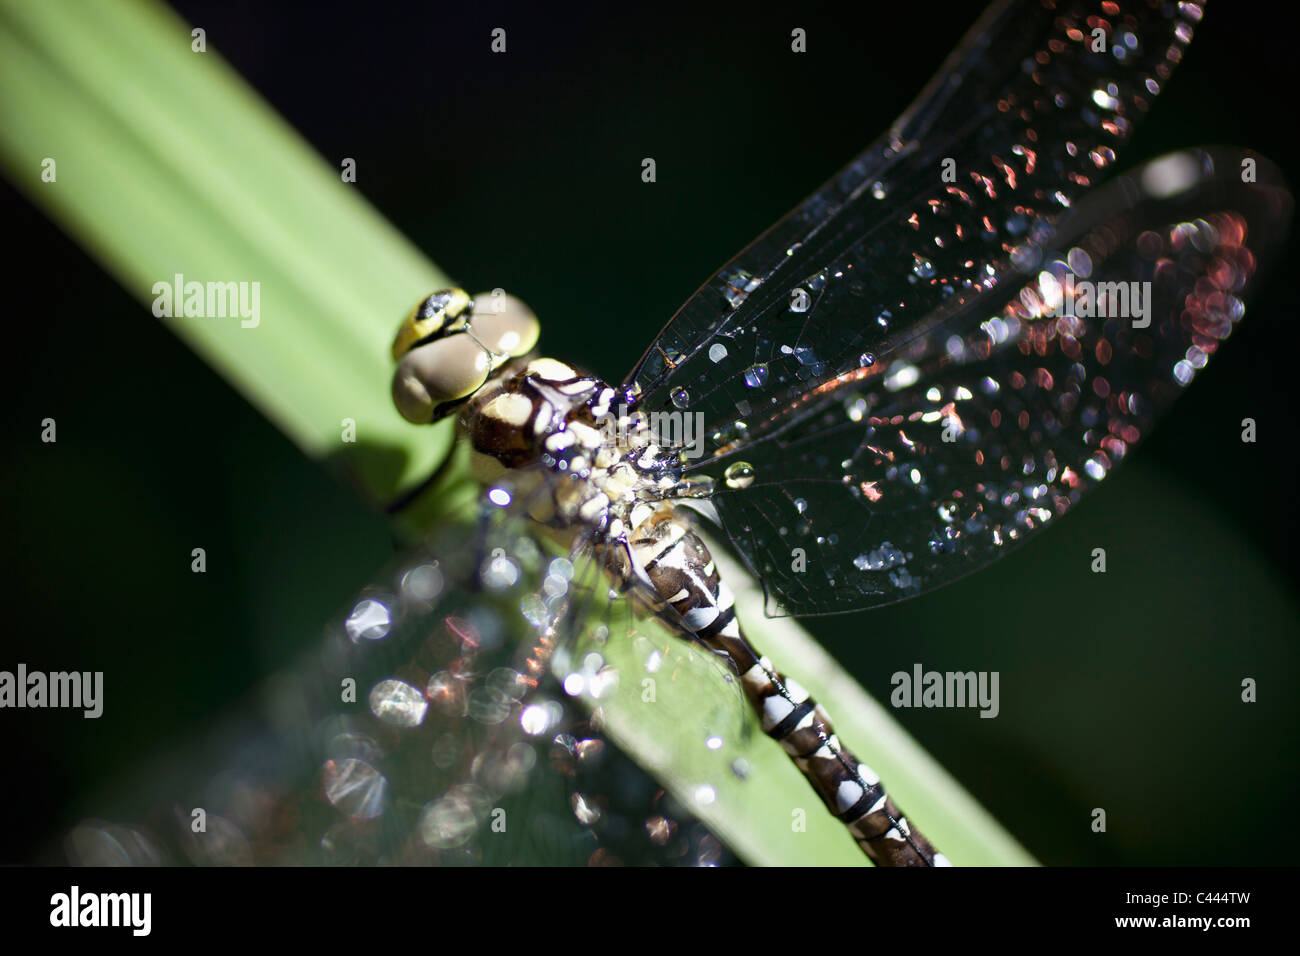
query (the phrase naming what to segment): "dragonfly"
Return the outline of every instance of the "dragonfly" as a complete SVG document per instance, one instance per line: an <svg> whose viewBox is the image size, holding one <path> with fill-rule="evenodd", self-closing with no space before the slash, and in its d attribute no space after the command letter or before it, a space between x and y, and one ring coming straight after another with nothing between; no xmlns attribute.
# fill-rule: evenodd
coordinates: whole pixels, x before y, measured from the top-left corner
<svg viewBox="0 0 1300 956"><path fill-rule="evenodd" d="M454 416L484 488L475 525L443 533L355 602L311 665L275 690L273 728L231 732L246 744L228 772L159 832L88 822L67 841L80 861L188 859L199 862L481 862L489 841L472 842L503 819L501 800L537 776L535 740L549 740L548 761L571 783L616 761L599 732L602 697L634 675L605 666L610 644L637 642L651 676L694 654L719 676L700 697L701 724L743 734L754 725L779 746L870 861L881 866L947 866L950 861L891 797L886 782L842 742L826 709L748 638L721 557L731 552L762 585L764 613L800 617L862 611L918 596L980 569L1056 523L1126 458L1242 320L1249 291L1289 223L1290 199L1270 163L1240 150L1185 150L1106 182L1140 120L1173 76L1202 18L1204 3L1003 2L990 6L906 113L873 145L711 277L672 318L625 379L614 385L536 351L542 327L518 298L445 289L426 295L398 327L393 398L403 416L422 426ZM717 862L726 852L653 787L636 808L650 842L678 861ZM573 820L592 830L610 807L594 783L569 795ZM288 768L312 766L314 785L302 790Z"/></svg>

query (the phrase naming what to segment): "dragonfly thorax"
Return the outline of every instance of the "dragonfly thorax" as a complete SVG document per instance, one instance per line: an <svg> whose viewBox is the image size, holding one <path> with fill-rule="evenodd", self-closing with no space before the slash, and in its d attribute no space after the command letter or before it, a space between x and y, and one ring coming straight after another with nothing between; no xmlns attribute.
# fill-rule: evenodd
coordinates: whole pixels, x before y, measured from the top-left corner
<svg viewBox="0 0 1300 956"><path fill-rule="evenodd" d="M466 403L458 421L472 449L476 473L483 480L493 480L502 470L533 471L536 475L529 511L535 519L559 529L583 525L609 534L627 526L632 508L641 501L657 498L661 488L672 483L659 476L659 450L650 431L616 402L617 391L600 379L582 373L557 360L540 358L509 365Z"/></svg>

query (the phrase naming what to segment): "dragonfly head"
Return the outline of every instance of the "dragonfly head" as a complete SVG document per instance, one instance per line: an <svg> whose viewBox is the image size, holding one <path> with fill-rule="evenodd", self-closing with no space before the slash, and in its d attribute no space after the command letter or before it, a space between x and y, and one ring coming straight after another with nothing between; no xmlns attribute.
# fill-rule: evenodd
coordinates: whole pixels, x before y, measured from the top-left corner
<svg viewBox="0 0 1300 956"><path fill-rule="evenodd" d="M435 422L450 414L481 389L504 364L533 350L541 331L535 315L519 300L499 290L473 298L459 288L439 290L422 299L403 321L392 344L392 354L397 364L392 385L393 402L405 419L420 424Z"/></svg>

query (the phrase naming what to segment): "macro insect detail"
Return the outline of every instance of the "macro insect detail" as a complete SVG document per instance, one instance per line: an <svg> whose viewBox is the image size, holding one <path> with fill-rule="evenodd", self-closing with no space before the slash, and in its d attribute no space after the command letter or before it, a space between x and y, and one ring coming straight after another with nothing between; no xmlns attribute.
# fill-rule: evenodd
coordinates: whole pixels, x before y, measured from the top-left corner
<svg viewBox="0 0 1300 956"><path fill-rule="evenodd" d="M490 840L471 850L475 832L507 826L500 800L524 787L547 740L549 762L571 785L572 818L589 830L613 810L580 781L614 756L598 733L600 702L620 679L604 653L619 642L637 644L653 676L665 655L699 650L725 677L690 703L712 720L737 692L867 856L878 865L947 865L947 859L891 799L881 779L842 744L829 716L797 682L799 661L770 661L748 640L707 536L737 556L762 585L768 614L803 616L863 610L918 596L980 569L1060 519L1126 457L1235 329L1262 266L1288 231L1292 201L1271 163L1238 149L1186 149L1102 183L1182 59L1202 16L1202 3L1009 0L992 4L913 105L878 141L716 273L683 305L622 382L611 384L535 352L541 325L518 298L445 289L425 296L401 325L394 342L393 402L406 419L424 425L454 416L484 490L474 531L443 529L388 580L360 597L314 661L275 695L275 746L248 745L221 787L198 798L217 821L202 838L186 833L177 852L197 861L483 862ZM673 861L716 862L724 850L659 792L632 799L649 841ZM154 859L161 853L138 832L88 824L72 840L82 861ZM666 650L639 630L648 620L682 639ZM317 784L305 790L287 768L313 765ZM563 695L588 702L596 717L559 703ZM340 707L340 680L360 691Z"/></svg>
<svg viewBox="0 0 1300 956"><path fill-rule="evenodd" d="M733 667L765 733L780 743L832 813L841 819L869 858L886 865L948 865L893 804L878 776L841 744L826 714L802 687L779 672L746 639L737 620L733 596L721 578L708 547L671 503L682 479L671 448L663 449L643 423L622 421L614 432L634 437L626 447L607 442L602 424L611 414L617 390L552 359L518 360L501 342L498 326L509 326L508 339L516 352L535 339L529 317L516 302L488 315L481 333L466 292L457 289L435 292L419 305L399 330L392 352L399 362L394 378L395 402L413 422L428 423L441 411L459 408L458 422L476 454L529 476L517 492L527 495L529 517L560 531L577 531L577 541L596 549L617 587L676 631L703 644ZM467 359L465 376L446 368L452 354ZM465 394L465 386L493 368L499 371Z"/></svg>
<svg viewBox="0 0 1300 956"><path fill-rule="evenodd" d="M725 267L681 309L619 389L548 359L528 360L492 347L490 329L471 365L501 371L475 391L448 389L426 372L475 335L475 307L459 289L436 293L416 309L397 337L394 397L408 419L424 422L454 409L476 455L529 475L509 493L525 493L529 517L556 528L581 529L572 547L592 549L621 591L680 634L706 646L734 669L765 733L779 741L830 810L878 865L933 865L947 862L891 802L880 779L841 745L824 710L750 645L740 629L731 592L681 505L718 523L768 591L770 612L808 614L856 610L912 597L988 563L1061 515L1116 465L1232 330L1257 263L1247 232L1271 239L1287 205L1274 187L1232 188L1239 163L1203 152L1177 155L1107 189L1093 189L1177 65L1202 13L1198 4L996 4L950 60L940 78L884 139ZM647 427L649 417L674 412L699 414L705 424L703 453L687 455ZM602 425L613 415L628 442L611 444ZM1182 203L1212 203L1180 222Z"/></svg>

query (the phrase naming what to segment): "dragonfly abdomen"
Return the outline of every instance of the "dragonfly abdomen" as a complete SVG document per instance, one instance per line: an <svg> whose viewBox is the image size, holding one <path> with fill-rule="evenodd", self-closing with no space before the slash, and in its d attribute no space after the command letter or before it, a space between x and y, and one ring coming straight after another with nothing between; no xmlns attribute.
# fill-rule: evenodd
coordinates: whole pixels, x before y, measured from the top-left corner
<svg viewBox="0 0 1300 956"><path fill-rule="evenodd" d="M776 670L749 642L739 624L731 592L721 577L707 545L672 507L643 505L632 511L633 528L627 539L633 567L627 573L652 588L659 600L650 606L662 620L725 659L740 677L744 693L767 735L778 742L823 801L829 811L843 823L868 857L881 866L942 866L950 864L893 804L878 776L840 743L829 717L805 689Z"/></svg>

